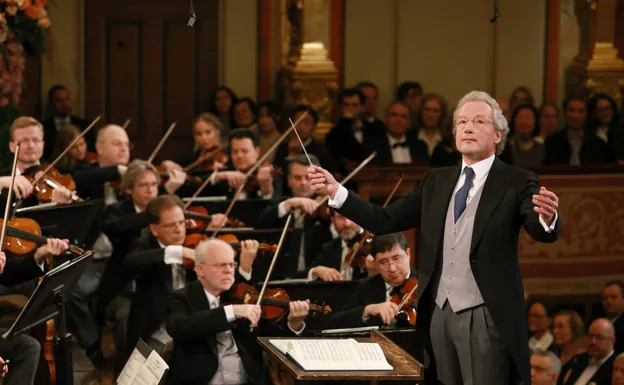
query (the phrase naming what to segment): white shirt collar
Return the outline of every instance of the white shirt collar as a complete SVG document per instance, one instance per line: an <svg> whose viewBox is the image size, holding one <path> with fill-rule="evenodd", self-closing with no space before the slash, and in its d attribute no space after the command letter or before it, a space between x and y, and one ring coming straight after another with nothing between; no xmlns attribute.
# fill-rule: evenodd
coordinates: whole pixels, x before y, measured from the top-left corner
<svg viewBox="0 0 624 385"><path fill-rule="evenodd" d="M592 362L594 362L594 366L598 367L598 368L602 366L614 353L613 349L611 352L611 353L606 356L599 361L593 361L593 359L590 357L589 365L592 365Z"/></svg>
<svg viewBox="0 0 624 385"><path fill-rule="evenodd" d="M537 339L535 335L530 338L529 341L529 347L533 350L539 349L542 350L547 350L549 346L553 343L554 339L553 335L550 331L546 331L546 332L541 338Z"/></svg>
<svg viewBox="0 0 624 385"><path fill-rule="evenodd" d="M417 137L417 138L426 142L426 143L433 142L439 142L443 139L439 132L437 132L435 136L434 135L432 139L429 139L429 137L424 130L419 130Z"/></svg>
<svg viewBox="0 0 624 385"><path fill-rule="evenodd" d="M394 144L399 143L406 142L406 135L404 135L400 138L399 139L395 139L394 137L387 133L386 134L388 138L390 147L392 147Z"/></svg>
<svg viewBox="0 0 624 385"><path fill-rule="evenodd" d="M386 292L388 293L395 287L384 281L386 289ZM409 273L408 271L407 278L406 276L405 280L409 279L409 278L411 274L411 270Z"/></svg>
<svg viewBox="0 0 624 385"><path fill-rule="evenodd" d="M339 237L339 233L337 231L333 223L331 223L330 228L330 232L332 236L332 239L338 238Z"/></svg>
<svg viewBox="0 0 624 385"><path fill-rule="evenodd" d="M493 164L495 159L495 155L494 154L489 157L478 162L470 166L473 170L475 175L473 179L474 183L478 183L484 179L488 174ZM460 175L464 173L465 168L469 166L465 162L462 158L462 171Z"/></svg>
<svg viewBox="0 0 624 385"><path fill-rule="evenodd" d="M136 213L140 213L142 212L139 207L135 204L133 204L133 206L135 210Z"/></svg>
<svg viewBox="0 0 624 385"><path fill-rule="evenodd" d="M216 297L204 289L204 291L206 295L211 309L213 308L213 304L219 305L219 297Z"/></svg>
<svg viewBox="0 0 624 385"><path fill-rule="evenodd" d="M619 319L622 315L622 314L623 313L619 314L615 317L612 319L610 319L610 322L613 324L615 324Z"/></svg>
<svg viewBox="0 0 624 385"><path fill-rule="evenodd" d="M160 247L164 249L165 248L167 247L161 242L161 241L157 239L157 241Z"/></svg>

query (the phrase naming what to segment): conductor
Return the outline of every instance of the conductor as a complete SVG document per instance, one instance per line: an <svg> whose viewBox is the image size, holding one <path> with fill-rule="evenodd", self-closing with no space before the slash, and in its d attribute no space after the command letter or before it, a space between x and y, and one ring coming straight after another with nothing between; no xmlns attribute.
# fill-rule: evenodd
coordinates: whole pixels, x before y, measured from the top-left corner
<svg viewBox="0 0 624 385"><path fill-rule="evenodd" d="M453 129L457 148L462 155L462 165L430 170L416 188L403 198L385 208L369 203L340 185L328 171L316 166L309 167L309 178L315 192L330 195L329 205L374 234L393 233L420 226L420 246L417 329L427 333L430 370L435 364L438 381L446 385L472 385L531 384L523 292L517 252L519 232L522 226L536 241L551 243L556 241L561 231L561 222L557 214L558 198L554 193L539 185L537 174L530 171L506 165L495 156L503 150L509 129L501 109L495 100L486 93L474 91L464 96L459 102L455 112Z"/></svg>

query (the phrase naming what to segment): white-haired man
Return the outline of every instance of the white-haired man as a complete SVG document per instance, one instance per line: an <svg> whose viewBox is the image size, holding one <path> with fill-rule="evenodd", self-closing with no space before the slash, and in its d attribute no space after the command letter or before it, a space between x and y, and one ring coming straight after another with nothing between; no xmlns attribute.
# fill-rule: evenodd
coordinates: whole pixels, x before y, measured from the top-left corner
<svg viewBox="0 0 624 385"><path fill-rule="evenodd" d="M549 351L537 350L530 356L531 378L531 385L556 385L559 374L561 370L561 363L558 357L553 352Z"/></svg>
<svg viewBox="0 0 624 385"><path fill-rule="evenodd" d="M198 280L175 292L170 297L167 310L167 331L174 341L174 348L169 362L170 370L167 380L169 384L223 384L234 385L250 383L259 384L264 383L263 351L256 339L258 335L268 333L267 326L260 322L261 310L258 305L248 304L223 305L231 300L230 290L234 284L236 264L234 260L234 251L228 243L217 239L210 239L201 243L195 250L195 268ZM302 333L305 326L304 320L309 312L309 301L291 301L289 307L287 326L292 335ZM272 334L290 333L278 325ZM250 330L249 324L255 328ZM249 322L235 322L245 320Z"/></svg>
<svg viewBox="0 0 624 385"><path fill-rule="evenodd" d="M474 91L460 99L454 115L454 131L457 149L462 155L462 166L430 170L414 191L384 209L365 201L339 184L331 174L319 167L310 167L310 181L316 192L330 195L329 205L374 234L384 234L406 230L420 225L419 299L417 329L427 334L421 337L431 339L429 375L433 374L433 364L436 368L438 380L446 385L463 384L477 385L530 383L529 353L526 338L519 330L526 330L525 305L517 252L518 237L521 226L538 242L555 242L559 236L561 228L557 215L558 197L540 185L536 174L529 171L506 165L494 156L502 151L509 128L499 105L487 93Z"/></svg>

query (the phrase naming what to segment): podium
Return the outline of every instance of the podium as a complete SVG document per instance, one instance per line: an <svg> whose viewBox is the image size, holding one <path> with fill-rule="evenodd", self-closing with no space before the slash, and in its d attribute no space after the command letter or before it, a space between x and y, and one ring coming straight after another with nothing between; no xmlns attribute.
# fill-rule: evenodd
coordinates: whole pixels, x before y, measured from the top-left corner
<svg viewBox="0 0 624 385"><path fill-rule="evenodd" d="M337 380L348 381L370 381L374 382L383 381L412 381L419 384L424 378L424 368L422 364L393 342L385 335L376 330L371 330L369 337L360 337L355 339L359 342L372 342L380 345L389 364L394 368L390 371L305 371L292 359L284 354L268 341L272 340L289 338L258 337L258 342L268 355L271 366L277 367L277 378L273 379L276 385L291 385L303 381L333 381Z"/></svg>

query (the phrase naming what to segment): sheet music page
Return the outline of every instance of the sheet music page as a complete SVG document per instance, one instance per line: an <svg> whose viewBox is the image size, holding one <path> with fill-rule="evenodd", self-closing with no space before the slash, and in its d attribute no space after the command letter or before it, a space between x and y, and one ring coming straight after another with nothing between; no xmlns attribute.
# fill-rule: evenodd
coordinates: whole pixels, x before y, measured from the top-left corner
<svg viewBox="0 0 624 385"><path fill-rule="evenodd" d="M162 358L156 351L152 351L149 356L144 365L141 369L141 372L145 370L151 372L157 379L156 385L160 380L164 373L169 367Z"/></svg>
<svg viewBox="0 0 624 385"><path fill-rule="evenodd" d="M135 377L142 367L146 361L146 358L135 348L133 352L117 380L117 385L132 385Z"/></svg>

